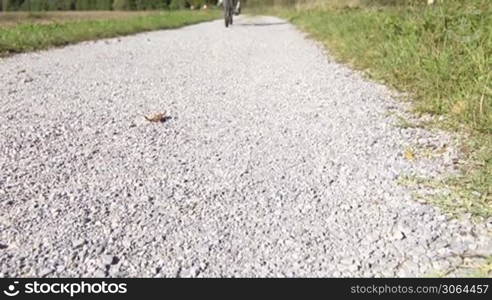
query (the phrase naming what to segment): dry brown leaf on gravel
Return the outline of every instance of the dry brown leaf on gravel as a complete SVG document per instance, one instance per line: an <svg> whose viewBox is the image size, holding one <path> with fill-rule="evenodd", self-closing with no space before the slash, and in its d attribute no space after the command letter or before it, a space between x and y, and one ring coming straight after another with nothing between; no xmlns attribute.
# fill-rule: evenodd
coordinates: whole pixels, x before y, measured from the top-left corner
<svg viewBox="0 0 492 300"><path fill-rule="evenodd" d="M149 115L145 116L145 119L151 122L161 123L166 121L168 117L166 116L166 112L161 112L163 113L158 113L151 115Z"/></svg>

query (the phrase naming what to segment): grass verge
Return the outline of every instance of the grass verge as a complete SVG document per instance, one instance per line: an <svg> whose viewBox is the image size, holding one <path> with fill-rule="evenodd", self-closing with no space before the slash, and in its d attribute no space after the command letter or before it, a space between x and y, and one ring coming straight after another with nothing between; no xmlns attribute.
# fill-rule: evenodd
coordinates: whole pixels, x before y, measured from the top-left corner
<svg viewBox="0 0 492 300"><path fill-rule="evenodd" d="M492 217L492 13L492 2L485 0L472 0L466 1L450 0L429 8L425 5L387 6L360 5L340 7L272 7L252 10L256 14L274 14L289 20L314 38L324 43L335 58L365 72L370 77L409 94L416 114L440 115L439 121L432 125L426 124L422 126L435 126L456 132L461 137L462 151L465 158L461 165L461 175L442 179L439 184L452 192L443 197L428 199L452 214L470 213L474 216L487 218Z"/></svg>
<svg viewBox="0 0 492 300"><path fill-rule="evenodd" d="M119 19L125 19L133 17L154 15L159 12L154 10L146 11L102 11L96 10L98 11L16 11L0 12L0 27L12 26L29 23L45 24L78 21L96 20Z"/></svg>
<svg viewBox="0 0 492 300"><path fill-rule="evenodd" d="M154 12L146 14L125 14L113 17L108 17L108 15L94 16L92 12L88 12L85 19L84 14L79 12L74 20L69 22L62 12L57 15L49 14L45 15L41 13L35 16L25 15L18 24L0 26L0 56L4 56L9 54L44 49L78 42L103 38L107 38L153 30L175 28L210 20L220 17L220 12L216 10L194 11L170 11Z"/></svg>

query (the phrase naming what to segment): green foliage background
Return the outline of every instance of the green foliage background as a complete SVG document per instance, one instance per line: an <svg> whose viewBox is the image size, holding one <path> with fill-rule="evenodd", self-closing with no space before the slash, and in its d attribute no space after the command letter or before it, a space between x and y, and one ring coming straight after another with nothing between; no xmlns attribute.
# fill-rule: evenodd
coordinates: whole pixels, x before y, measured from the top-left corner
<svg viewBox="0 0 492 300"><path fill-rule="evenodd" d="M180 9L192 6L196 7L200 7L205 4L214 5L218 1L214 0L0 0L0 10L5 11L42 11L65 10L145 10L168 9Z"/></svg>

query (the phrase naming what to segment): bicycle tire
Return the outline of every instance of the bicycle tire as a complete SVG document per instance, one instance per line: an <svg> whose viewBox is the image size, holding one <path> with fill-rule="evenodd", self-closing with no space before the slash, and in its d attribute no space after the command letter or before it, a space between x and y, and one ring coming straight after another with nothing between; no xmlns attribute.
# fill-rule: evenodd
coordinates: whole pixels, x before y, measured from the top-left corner
<svg viewBox="0 0 492 300"><path fill-rule="evenodd" d="M225 26L226 28L233 24L232 16L233 10L231 0L225 0L223 4L224 6L224 14Z"/></svg>

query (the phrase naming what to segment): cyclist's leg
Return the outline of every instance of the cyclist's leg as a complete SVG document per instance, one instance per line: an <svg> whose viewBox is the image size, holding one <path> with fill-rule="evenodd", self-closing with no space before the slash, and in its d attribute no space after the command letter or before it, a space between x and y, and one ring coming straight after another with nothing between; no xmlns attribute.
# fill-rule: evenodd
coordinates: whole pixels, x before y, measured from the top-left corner
<svg viewBox="0 0 492 300"><path fill-rule="evenodd" d="M236 0L235 9L235 14L238 15L241 13L241 2L240 0Z"/></svg>
<svg viewBox="0 0 492 300"><path fill-rule="evenodd" d="M229 15L230 19L229 23L232 24L233 24L234 7L234 1L236 0L228 0L229 2Z"/></svg>
<svg viewBox="0 0 492 300"><path fill-rule="evenodd" d="M227 28L230 23L229 12L229 1L231 0L224 0L223 3L224 16L225 24L225 25Z"/></svg>

